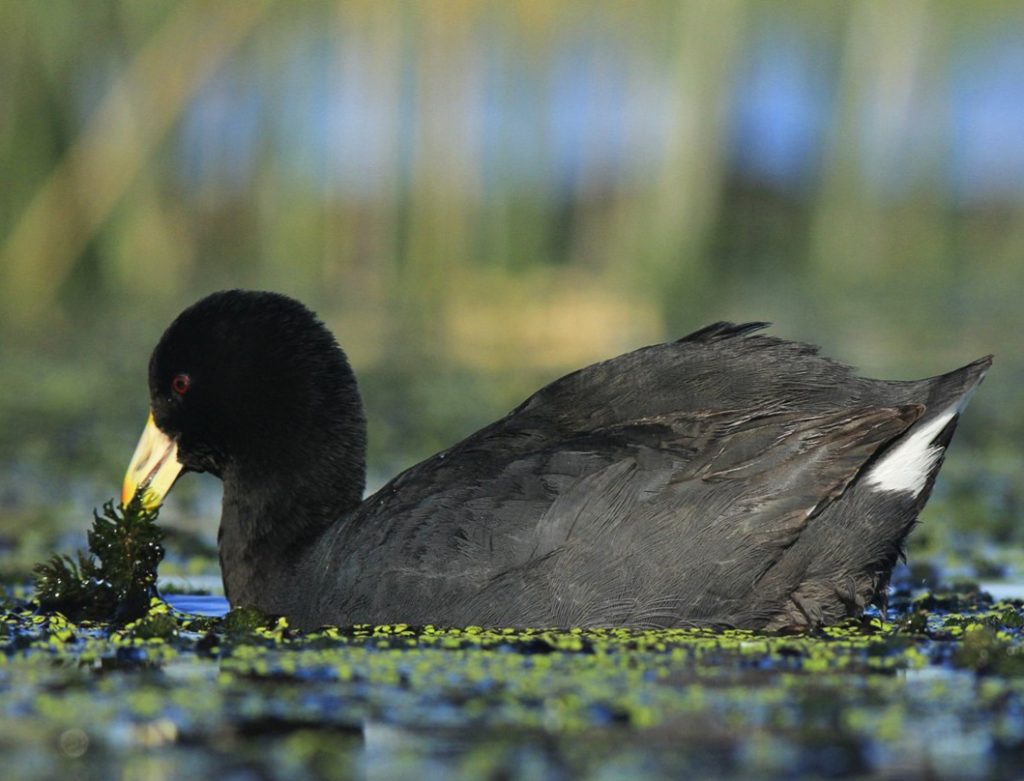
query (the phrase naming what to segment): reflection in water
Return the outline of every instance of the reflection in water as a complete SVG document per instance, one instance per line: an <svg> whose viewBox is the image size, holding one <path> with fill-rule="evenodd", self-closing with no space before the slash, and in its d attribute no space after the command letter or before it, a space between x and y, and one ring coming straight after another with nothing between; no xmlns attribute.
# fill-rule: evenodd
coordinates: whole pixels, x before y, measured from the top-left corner
<svg viewBox="0 0 1024 781"><path fill-rule="evenodd" d="M203 616L222 617L229 611L229 604L223 596L212 595L170 594L166 594L162 597L176 610L180 612Z"/></svg>
<svg viewBox="0 0 1024 781"><path fill-rule="evenodd" d="M1012 581L980 581L978 585L981 590L988 593L995 601L1014 600L1024 600L1024 582L1017 580Z"/></svg>

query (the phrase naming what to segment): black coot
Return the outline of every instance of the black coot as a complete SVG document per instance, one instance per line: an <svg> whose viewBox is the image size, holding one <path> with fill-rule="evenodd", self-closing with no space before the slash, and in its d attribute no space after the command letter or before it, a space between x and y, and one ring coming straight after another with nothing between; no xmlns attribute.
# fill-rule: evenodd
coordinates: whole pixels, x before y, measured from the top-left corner
<svg viewBox="0 0 1024 781"><path fill-rule="evenodd" d="M764 629L832 623L883 599L889 574L929 493L964 405L992 362L989 357L937 378L906 383L857 378L848 367L818 356L815 347L755 334L764 324L713 324L676 342L654 345L581 369L546 386L498 421L399 475L365 500L365 418L354 375L332 335L308 308L284 295L234 290L211 295L184 311L168 328L153 353L149 373L152 414L125 480L124 499L142 488L147 504L158 505L181 471L211 471L225 483L219 545L225 592L233 605L250 605L307 629L324 624L380 623L561 627L731 626Z"/></svg>

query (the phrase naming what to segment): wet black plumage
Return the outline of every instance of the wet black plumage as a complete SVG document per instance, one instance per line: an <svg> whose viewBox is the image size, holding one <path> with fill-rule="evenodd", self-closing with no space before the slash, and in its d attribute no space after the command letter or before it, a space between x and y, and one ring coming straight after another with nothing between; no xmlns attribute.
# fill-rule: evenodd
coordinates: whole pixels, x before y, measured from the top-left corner
<svg viewBox="0 0 1024 781"><path fill-rule="evenodd" d="M758 334L764 323L712 325L675 342L654 345L581 369L548 385L500 420L401 474L364 501L366 423L354 375L330 332L302 304L278 294L230 291L211 295L184 311L161 338L149 365L151 398L156 425L178 442L178 458L189 470L214 472L225 487L219 542L225 586L230 602L288 616L294 625L373 623L526 626L813 626L856 614L883 597L890 572L928 495L964 403L992 361L987 357L941 377L911 382L871 381L818 354L815 347ZM168 384L181 371L193 378L187 397L176 398Z"/></svg>

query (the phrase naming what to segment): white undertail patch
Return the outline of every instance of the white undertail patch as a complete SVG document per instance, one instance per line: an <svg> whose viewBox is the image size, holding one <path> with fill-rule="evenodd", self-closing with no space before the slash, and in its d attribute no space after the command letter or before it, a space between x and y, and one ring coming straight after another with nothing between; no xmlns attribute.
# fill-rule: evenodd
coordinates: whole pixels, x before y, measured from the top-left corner
<svg viewBox="0 0 1024 781"><path fill-rule="evenodd" d="M911 492L915 497L919 495L927 483L931 471L942 454L944 446L934 444L934 440L959 411L963 404L959 404L917 428L905 439L884 456L869 472L866 477L868 484L882 491L902 491Z"/></svg>

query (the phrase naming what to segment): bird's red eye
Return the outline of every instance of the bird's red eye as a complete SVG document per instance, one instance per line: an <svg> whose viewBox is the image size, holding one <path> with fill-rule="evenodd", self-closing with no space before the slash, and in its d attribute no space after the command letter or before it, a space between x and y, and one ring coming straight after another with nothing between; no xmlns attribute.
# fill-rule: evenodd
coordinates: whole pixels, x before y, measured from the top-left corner
<svg viewBox="0 0 1024 781"><path fill-rule="evenodd" d="M190 378L188 374L178 374L171 380L171 389L179 396L183 396L189 390L190 384Z"/></svg>

